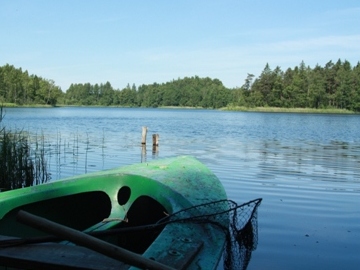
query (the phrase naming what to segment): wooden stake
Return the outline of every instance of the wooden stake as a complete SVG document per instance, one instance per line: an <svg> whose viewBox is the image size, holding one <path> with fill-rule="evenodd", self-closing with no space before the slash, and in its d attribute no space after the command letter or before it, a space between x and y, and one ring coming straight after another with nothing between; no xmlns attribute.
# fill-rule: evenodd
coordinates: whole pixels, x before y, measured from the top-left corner
<svg viewBox="0 0 360 270"><path fill-rule="evenodd" d="M144 144L146 144L146 138L147 132L147 128L148 127L144 126L142 128L142 139L141 143Z"/></svg>
<svg viewBox="0 0 360 270"><path fill-rule="evenodd" d="M153 146L158 146L159 144L159 134L155 134L151 135L153 136Z"/></svg>

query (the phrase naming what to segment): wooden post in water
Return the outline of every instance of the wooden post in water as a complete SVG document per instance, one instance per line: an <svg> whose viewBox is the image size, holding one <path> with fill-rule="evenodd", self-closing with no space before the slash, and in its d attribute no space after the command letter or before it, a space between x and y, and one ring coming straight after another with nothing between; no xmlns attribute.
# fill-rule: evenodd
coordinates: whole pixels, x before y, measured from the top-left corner
<svg viewBox="0 0 360 270"><path fill-rule="evenodd" d="M141 142L143 146L144 144L145 146L146 142L147 128L148 127L144 126L142 128L142 141Z"/></svg>
<svg viewBox="0 0 360 270"><path fill-rule="evenodd" d="M151 135L153 136L153 146L158 146L159 144L159 134L155 134Z"/></svg>

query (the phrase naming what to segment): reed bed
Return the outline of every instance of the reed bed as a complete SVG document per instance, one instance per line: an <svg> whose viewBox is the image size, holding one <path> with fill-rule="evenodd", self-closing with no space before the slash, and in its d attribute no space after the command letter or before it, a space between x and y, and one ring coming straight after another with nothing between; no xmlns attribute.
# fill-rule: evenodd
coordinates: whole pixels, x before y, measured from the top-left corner
<svg viewBox="0 0 360 270"><path fill-rule="evenodd" d="M45 156L44 140L37 141L33 150L29 140L29 136L23 131L14 131L8 130L4 127L0 126L0 191L4 191L14 189L40 184L49 181L51 177L47 170L47 162ZM4 116L2 107L0 109L0 125Z"/></svg>

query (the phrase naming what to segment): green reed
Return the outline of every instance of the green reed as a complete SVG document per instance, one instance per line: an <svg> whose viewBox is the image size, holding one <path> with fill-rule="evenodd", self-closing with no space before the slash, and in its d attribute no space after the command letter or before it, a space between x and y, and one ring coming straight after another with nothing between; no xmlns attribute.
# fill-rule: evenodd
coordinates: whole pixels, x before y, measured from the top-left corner
<svg viewBox="0 0 360 270"><path fill-rule="evenodd" d="M18 131L14 132L8 130L4 127L0 127L0 191L15 189L39 184L47 182L51 179L50 175L47 171L47 164L45 156L45 150L43 137L38 141L36 141L34 150L31 149L30 145L29 138L24 131ZM0 124L4 116L2 108L0 108Z"/></svg>

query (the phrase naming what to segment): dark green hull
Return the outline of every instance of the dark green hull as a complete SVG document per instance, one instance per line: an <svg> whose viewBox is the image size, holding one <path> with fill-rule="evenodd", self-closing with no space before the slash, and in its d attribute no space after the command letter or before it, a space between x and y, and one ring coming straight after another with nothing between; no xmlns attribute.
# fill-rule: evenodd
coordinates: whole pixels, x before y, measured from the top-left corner
<svg viewBox="0 0 360 270"><path fill-rule="evenodd" d="M192 157L178 157L138 164L110 170L78 176L37 186L0 193L0 235L19 238L44 236L46 234L15 221L19 209L81 231L88 232L108 231L116 229L137 227L155 223L166 216L183 209L196 205L226 199L226 194L223 187L215 175L201 163ZM225 233L216 226L207 223L201 224L185 222L173 222L151 231L145 230L120 235L103 237L103 239L149 258L175 268L198 269L215 269L221 257L225 242ZM16 254L20 254L23 247L13 247L9 248L0 248L0 265L4 262L12 249ZM62 269L56 268L56 264L62 264L61 259L53 265L40 256L28 255L27 260L42 261L47 268ZM127 269L131 266L112 261L108 266L94 267L94 269ZM65 246L66 241L61 244L50 244L56 248ZM70 268L77 265L70 265L73 260L64 263ZM224 220L222 226L228 226L228 220ZM13 265L14 260L9 260L9 265ZM33 254L28 249L26 254Z"/></svg>

